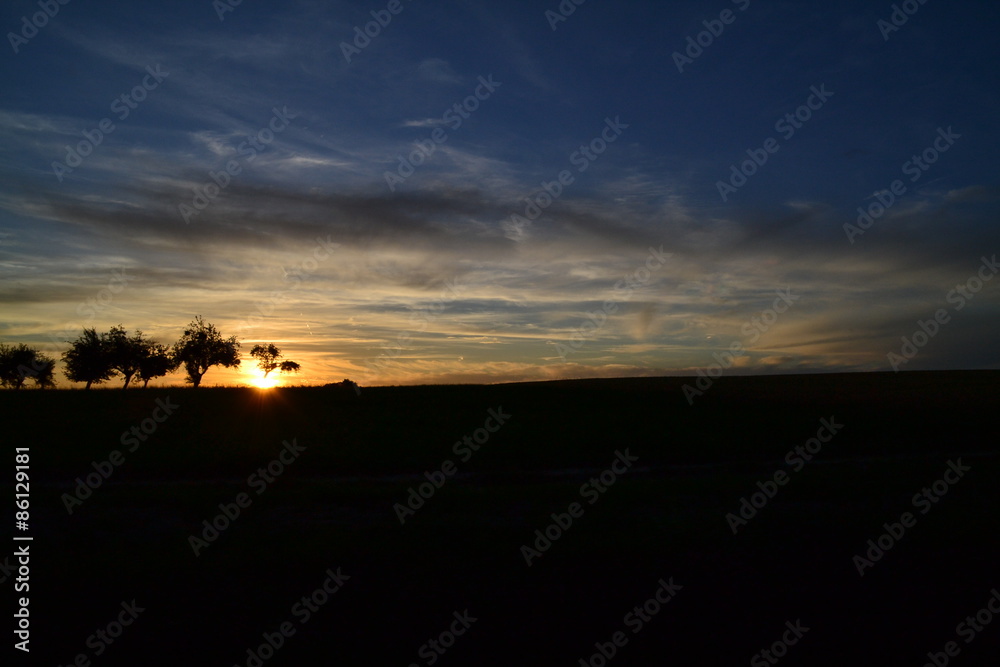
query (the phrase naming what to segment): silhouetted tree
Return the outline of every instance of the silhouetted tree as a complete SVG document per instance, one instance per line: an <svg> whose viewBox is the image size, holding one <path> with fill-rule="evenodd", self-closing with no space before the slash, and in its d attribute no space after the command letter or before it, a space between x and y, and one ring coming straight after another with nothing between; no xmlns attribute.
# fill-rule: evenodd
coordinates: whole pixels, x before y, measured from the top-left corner
<svg viewBox="0 0 1000 667"><path fill-rule="evenodd" d="M360 396L361 390L360 386L354 381L345 378L342 382L336 383L330 383L323 386L327 388L339 390L345 393L349 391L354 395Z"/></svg>
<svg viewBox="0 0 1000 667"><path fill-rule="evenodd" d="M127 389L134 375L139 372L142 360L146 355L151 341L144 339L141 331L137 330L133 336L129 336L127 330L120 325L114 327L104 336L108 349L110 367L124 377L123 389Z"/></svg>
<svg viewBox="0 0 1000 667"><path fill-rule="evenodd" d="M277 361L282 355L280 349L273 344L256 345L251 349L250 356L258 360L258 366L264 373L265 379L269 373L275 370L282 372L298 372L300 369L300 365L294 361L286 360L281 362Z"/></svg>
<svg viewBox="0 0 1000 667"><path fill-rule="evenodd" d="M76 382L86 382L85 389L90 389L92 384L99 384L116 376L117 372L113 369L113 363L107 334L98 334L94 328L85 328L79 338L71 343L71 348L61 355L65 365L64 373L69 380Z"/></svg>
<svg viewBox="0 0 1000 667"><path fill-rule="evenodd" d="M227 368L240 365L239 351L240 345L235 335L224 340L214 325L205 322L199 314L190 324L179 341L174 344L173 355L178 362L184 364L187 375L186 381L198 387L206 371L214 365L222 365Z"/></svg>
<svg viewBox="0 0 1000 667"><path fill-rule="evenodd" d="M15 346L0 344L0 385L17 389L22 387L26 379L31 378L38 387L43 388L54 387L53 377L55 361L31 347L22 343Z"/></svg>
<svg viewBox="0 0 1000 667"><path fill-rule="evenodd" d="M174 358L169 348L154 341L146 341L144 353L139 362L138 378L143 380L143 388L147 387L149 381L154 378L163 376L175 370L179 365L179 361Z"/></svg>
<svg viewBox="0 0 1000 667"><path fill-rule="evenodd" d="M36 374L31 378L40 389L55 388L54 371L56 361L44 355L40 354L36 358Z"/></svg>

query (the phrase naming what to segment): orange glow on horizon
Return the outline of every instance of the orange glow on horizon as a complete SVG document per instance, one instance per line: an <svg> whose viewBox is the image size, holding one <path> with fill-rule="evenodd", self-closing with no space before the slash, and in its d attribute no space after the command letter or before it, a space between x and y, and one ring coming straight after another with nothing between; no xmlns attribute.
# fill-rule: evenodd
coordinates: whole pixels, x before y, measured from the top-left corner
<svg viewBox="0 0 1000 667"><path fill-rule="evenodd" d="M259 374L255 374L249 381L252 386L261 389L270 389L279 386L279 379L273 374L266 377L261 373Z"/></svg>

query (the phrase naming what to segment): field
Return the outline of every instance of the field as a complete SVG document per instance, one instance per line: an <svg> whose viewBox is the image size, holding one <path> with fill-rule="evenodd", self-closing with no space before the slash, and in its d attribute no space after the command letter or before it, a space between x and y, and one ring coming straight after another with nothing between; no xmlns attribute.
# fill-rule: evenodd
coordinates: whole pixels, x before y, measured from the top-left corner
<svg viewBox="0 0 1000 667"><path fill-rule="evenodd" d="M957 625L986 606L999 582L997 399L998 371L722 377L689 406L679 378L565 381L527 384L366 388L359 395L328 388L3 392L0 399L5 448L31 447L31 663L70 665L81 653L95 665L551 665L774 664L754 655L768 648L786 665L922 665L953 640L960 651L953 664L992 665L1000 647L1000 620L960 636ZM116 639L91 637L114 621L133 598L141 610ZM869 565L857 560L890 529ZM333 592L313 595L330 575ZM0 586L14 599L12 574ZM269 657L265 633L280 647ZM264 643L264 660L250 657Z"/></svg>

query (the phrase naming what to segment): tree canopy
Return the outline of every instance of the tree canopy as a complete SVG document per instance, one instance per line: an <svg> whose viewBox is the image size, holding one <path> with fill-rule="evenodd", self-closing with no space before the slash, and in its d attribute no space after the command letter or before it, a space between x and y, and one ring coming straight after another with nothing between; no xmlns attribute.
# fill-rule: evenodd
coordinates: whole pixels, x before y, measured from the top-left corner
<svg viewBox="0 0 1000 667"><path fill-rule="evenodd" d="M90 389L93 384L100 384L116 376L110 351L107 334L98 334L95 328L85 328L81 336L71 343L71 348L61 355L65 366L64 373L70 381L86 383L85 389Z"/></svg>
<svg viewBox="0 0 1000 667"><path fill-rule="evenodd" d="M104 342L107 347L108 362L112 370L124 377L123 389L127 389L133 377L139 371L141 361L146 354L150 341L144 339L141 331L137 330L133 336L129 336L127 330L120 325L112 328L105 336Z"/></svg>
<svg viewBox="0 0 1000 667"><path fill-rule="evenodd" d="M26 379L32 379L36 386L43 388L48 388L54 386L53 378L55 361L36 350L22 343L15 346L0 343L0 385L16 389L22 388Z"/></svg>
<svg viewBox="0 0 1000 667"><path fill-rule="evenodd" d="M173 356L179 363L184 365L187 375L186 381L190 383L196 388L200 385L203 376L212 366L221 365L228 368L240 365L239 349L240 344L235 335L225 340L213 324L205 322L199 314L190 324L173 348Z"/></svg>
<svg viewBox="0 0 1000 667"><path fill-rule="evenodd" d="M167 375L183 365L186 372L185 381L197 388L206 372L213 366L220 365L228 368L240 366L240 343L236 336L224 338L215 326L198 315L187 327L178 341L169 347L147 337L138 328L133 335L120 323L106 332L99 332L94 328L84 328L79 336L62 355L65 376L71 381L85 383L85 390L120 376L123 380L123 390L141 380L146 388L150 380ZM55 361L25 344L11 345L0 343L0 387L20 389L29 378L40 388L54 387ZM255 344L250 353L266 377L272 372L298 372L301 367L297 362L281 358L283 353L275 344Z"/></svg>
<svg viewBox="0 0 1000 667"><path fill-rule="evenodd" d="M298 363L290 360L278 361L282 354L279 348L273 344L262 345L258 344L251 349L250 356L258 360L258 366L264 373L265 379L269 373L275 370L282 372L298 372L301 368Z"/></svg>
<svg viewBox="0 0 1000 667"><path fill-rule="evenodd" d="M142 380L144 389L150 380L167 374L175 370L179 364L167 346L148 340L142 351L142 355L139 360L138 373L138 378Z"/></svg>

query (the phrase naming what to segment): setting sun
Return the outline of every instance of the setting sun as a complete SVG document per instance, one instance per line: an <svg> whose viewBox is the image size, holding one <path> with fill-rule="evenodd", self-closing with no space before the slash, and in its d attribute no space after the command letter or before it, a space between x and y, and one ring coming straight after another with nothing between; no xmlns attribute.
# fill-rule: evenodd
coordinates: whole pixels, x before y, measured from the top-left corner
<svg viewBox="0 0 1000 667"><path fill-rule="evenodd" d="M262 375L254 377L250 380L250 384L255 387L262 389L269 389L278 386L278 379L274 377L265 377Z"/></svg>

